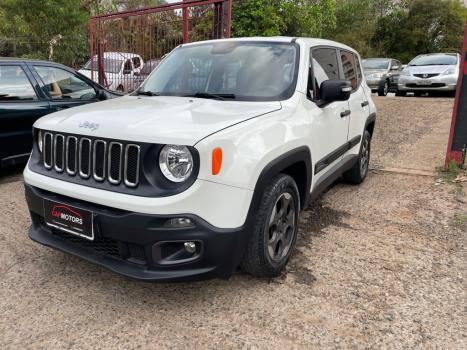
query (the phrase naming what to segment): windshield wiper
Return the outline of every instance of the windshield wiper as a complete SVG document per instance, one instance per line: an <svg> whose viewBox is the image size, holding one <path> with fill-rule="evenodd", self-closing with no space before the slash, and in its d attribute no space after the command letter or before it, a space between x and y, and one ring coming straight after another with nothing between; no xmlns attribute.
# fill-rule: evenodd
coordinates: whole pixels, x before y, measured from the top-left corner
<svg viewBox="0 0 467 350"><path fill-rule="evenodd" d="M213 93L202 92L198 92L193 94L187 95L184 97L195 97L199 98L216 99L222 100L229 99L234 99L236 98L235 94Z"/></svg>
<svg viewBox="0 0 467 350"><path fill-rule="evenodd" d="M149 91L137 91L137 95L154 96L160 96L160 94L155 92Z"/></svg>

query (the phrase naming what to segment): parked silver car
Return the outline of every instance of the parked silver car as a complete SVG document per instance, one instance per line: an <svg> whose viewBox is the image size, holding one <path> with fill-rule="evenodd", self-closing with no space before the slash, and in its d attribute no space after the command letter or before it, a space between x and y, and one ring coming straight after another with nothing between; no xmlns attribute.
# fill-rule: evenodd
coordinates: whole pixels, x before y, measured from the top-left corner
<svg viewBox="0 0 467 350"><path fill-rule="evenodd" d="M379 96L386 96L388 92L396 92L397 90L398 79L402 69L402 63L397 60L389 58L369 58L362 61L366 81L368 86L371 88L372 92L377 92Z"/></svg>
<svg viewBox="0 0 467 350"><path fill-rule="evenodd" d="M452 95L455 94L460 64L460 55L455 53L439 53L435 54L430 54L420 55L414 58L401 73L398 85L398 95L404 95L408 92L414 92L416 96L428 92L446 92Z"/></svg>

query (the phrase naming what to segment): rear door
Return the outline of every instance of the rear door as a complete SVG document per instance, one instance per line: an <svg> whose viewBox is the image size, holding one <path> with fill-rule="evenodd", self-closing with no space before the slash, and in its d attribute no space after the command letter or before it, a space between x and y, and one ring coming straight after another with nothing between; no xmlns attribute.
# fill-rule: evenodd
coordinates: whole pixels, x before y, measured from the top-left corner
<svg viewBox="0 0 467 350"><path fill-rule="evenodd" d="M320 107L317 105L316 101L320 100L320 88L322 83L327 80L335 80L340 78L338 58L338 49L331 47L318 47L311 49L310 62L310 74L309 74L307 99L304 104L309 116L312 121L311 136L310 134L313 152L313 158L315 162L313 182L315 183L322 176L335 164L339 163L343 155L347 150L347 138L349 123L349 106L347 101L336 101Z"/></svg>
<svg viewBox="0 0 467 350"><path fill-rule="evenodd" d="M391 60L390 77L390 90L393 91L397 91L397 86L400 74L402 70L402 65L400 61L395 60Z"/></svg>
<svg viewBox="0 0 467 350"><path fill-rule="evenodd" d="M89 83L76 74L67 70L58 67L35 64L32 68L41 82L41 90L49 97L51 111L57 111L97 101L97 93L93 85Z"/></svg>
<svg viewBox="0 0 467 350"><path fill-rule="evenodd" d="M2 63L0 65L0 164L5 165L13 164L27 158L32 148L32 125L40 117L49 113L49 102L41 91L36 80L34 78L26 65L20 62Z"/></svg>
<svg viewBox="0 0 467 350"><path fill-rule="evenodd" d="M350 122L349 125L348 138L350 145L350 149L349 153L354 154L358 154L360 141L361 139L365 123L369 115L369 103L362 82L362 71L358 55L346 50L340 50L340 54L342 69L343 79L351 81L352 87L352 92L348 101L351 113L349 117Z"/></svg>

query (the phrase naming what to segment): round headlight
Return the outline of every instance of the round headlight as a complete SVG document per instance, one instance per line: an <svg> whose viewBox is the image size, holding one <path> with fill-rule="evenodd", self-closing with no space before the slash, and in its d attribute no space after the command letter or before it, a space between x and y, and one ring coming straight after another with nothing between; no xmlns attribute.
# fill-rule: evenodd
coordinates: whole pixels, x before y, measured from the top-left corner
<svg viewBox="0 0 467 350"><path fill-rule="evenodd" d="M37 136L37 143L39 151L42 152L43 146L43 135L41 130L39 130Z"/></svg>
<svg viewBox="0 0 467 350"><path fill-rule="evenodd" d="M182 182L188 179L191 174L193 170L193 159L192 155L190 151L186 146L172 145L167 145L162 148L159 157L159 164L161 171L165 177L169 180L173 182Z"/></svg>

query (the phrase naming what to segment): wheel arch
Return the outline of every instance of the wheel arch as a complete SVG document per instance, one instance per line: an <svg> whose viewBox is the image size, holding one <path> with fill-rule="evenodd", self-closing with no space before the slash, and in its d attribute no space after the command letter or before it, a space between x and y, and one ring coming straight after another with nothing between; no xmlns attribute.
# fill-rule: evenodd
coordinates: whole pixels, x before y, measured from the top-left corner
<svg viewBox="0 0 467 350"><path fill-rule="evenodd" d="M374 129L376 121L376 113L374 112L370 114L365 123L364 131L367 130L369 131L371 137L373 137Z"/></svg>
<svg viewBox="0 0 467 350"><path fill-rule="evenodd" d="M280 173L286 174L292 177L296 183L299 191L300 199L300 209L304 208L309 198L312 178L312 164L311 153L308 147L304 146L289 151L274 159L265 166L261 172L256 183L250 208L248 217L251 217L252 212L258 208L265 188L269 185L274 176Z"/></svg>

